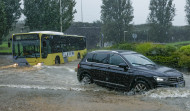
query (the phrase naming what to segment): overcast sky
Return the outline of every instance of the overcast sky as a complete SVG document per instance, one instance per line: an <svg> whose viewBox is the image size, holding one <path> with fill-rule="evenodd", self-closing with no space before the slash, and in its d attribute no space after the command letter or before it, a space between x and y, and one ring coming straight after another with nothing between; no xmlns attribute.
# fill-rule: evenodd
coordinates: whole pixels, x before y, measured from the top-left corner
<svg viewBox="0 0 190 111"><path fill-rule="evenodd" d="M101 10L102 0L82 0L83 4L83 21L86 22L92 22L98 20L100 20L101 12ZM146 23L147 17L149 13L149 4L150 0L132 0L132 4L134 9L134 16L133 23L136 24L142 24ZM174 0L175 5L176 9L176 15L173 22L173 25L181 26L183 25L187 25L187 23L185 17L184 7L186 2L186 0ZM74 0L77 2L75 7L77 11L77 13L75 15L75 21L81 21L81 0Z"/></svg>

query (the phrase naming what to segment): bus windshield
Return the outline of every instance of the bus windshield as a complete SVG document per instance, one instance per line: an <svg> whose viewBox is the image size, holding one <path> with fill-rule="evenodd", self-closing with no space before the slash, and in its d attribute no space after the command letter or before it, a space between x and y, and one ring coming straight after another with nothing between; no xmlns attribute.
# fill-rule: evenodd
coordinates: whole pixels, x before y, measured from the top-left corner
<svg viewBox="0 0 190 111"><path fill-rule="evenodd" d="M14 35L13 38L13 54L14 58L29 58L40 57L40 42L39 35L37 34L25 34L21 35Z"/></svg>

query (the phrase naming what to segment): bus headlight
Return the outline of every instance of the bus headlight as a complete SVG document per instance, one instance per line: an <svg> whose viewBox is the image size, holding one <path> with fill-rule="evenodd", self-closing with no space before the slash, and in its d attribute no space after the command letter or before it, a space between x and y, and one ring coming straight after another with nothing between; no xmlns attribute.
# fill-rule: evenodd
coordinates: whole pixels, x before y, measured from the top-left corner
<svg viewBox="0 0 190 111"><path fill-rule="evenodd" d="M12 65L15 67L17 67L19 65L16 63Z"/></svg>

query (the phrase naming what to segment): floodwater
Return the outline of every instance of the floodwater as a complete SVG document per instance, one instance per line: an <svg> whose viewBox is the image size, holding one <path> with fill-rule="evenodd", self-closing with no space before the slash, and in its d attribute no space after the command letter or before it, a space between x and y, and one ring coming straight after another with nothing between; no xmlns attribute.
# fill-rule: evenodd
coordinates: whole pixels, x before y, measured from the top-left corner
<svg viewBox="0 0 190 111"><path fill-rule="evenodd" d="M185 76L186 84L186 88L167 88L155 89L141 95L132 95L128 92L116 91L103 87L94 84L90 85L84 85L78 82L75 70L79 61L76 61L60 65L53 66L49 66L39 65L28 67L20 67L16 66L12 63L11 56L0 56L0 111L64 111L190 111L190 77L187 73Z"/></svg>

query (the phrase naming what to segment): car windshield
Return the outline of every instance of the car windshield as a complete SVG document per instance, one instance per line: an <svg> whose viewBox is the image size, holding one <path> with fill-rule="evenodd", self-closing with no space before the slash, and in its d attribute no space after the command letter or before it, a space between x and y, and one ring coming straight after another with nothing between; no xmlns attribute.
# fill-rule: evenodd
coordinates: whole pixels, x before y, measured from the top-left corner
<svg viewBox="0 0 190 111"><path fill-rule="evenodd" d="M122 55L129 61L127 62L131 62L129 63L133 65L133 66L137 66L148 65L154 65L156 64L144 56L139 54L133 54L131 55Z"/></svg>

